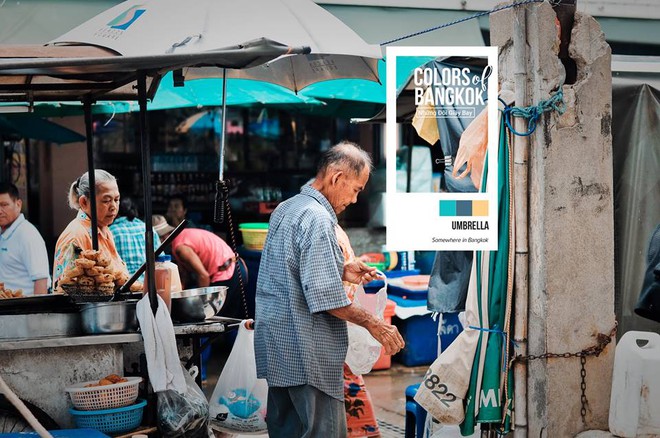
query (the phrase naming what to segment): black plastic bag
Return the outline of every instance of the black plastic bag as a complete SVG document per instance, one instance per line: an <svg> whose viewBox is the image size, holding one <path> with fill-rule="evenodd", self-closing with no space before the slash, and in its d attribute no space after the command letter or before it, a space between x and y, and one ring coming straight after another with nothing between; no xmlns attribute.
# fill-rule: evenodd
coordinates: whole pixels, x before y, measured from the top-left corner
<svg viewBox="0 0 660 438"><path fill-rule="evenodd" d="M157 397L157 407L158 429L162 437L167 438L208 438L210 433L209 426L209 404L202 391L193 379L197 372L197 367L192 367L190 373L184 367L183 371L187 386L186 394L181 394L173 390L168 390L156 393Z"/></svg>

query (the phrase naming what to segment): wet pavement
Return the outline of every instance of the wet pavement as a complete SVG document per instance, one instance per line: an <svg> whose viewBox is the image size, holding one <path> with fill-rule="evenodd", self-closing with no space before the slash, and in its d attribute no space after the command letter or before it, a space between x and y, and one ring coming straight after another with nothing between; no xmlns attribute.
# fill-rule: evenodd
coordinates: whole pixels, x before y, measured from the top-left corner
<svg viewBox="0 0 660 438"><path fill-rule="evenodd" d="M405 391L408 386L421 382L423 376L428 369L428 365L413 367L408 367L393 361L389 369L373 371L364 376L367 389L370 393L379 425L382 438L403 438L405 434ZM220 372L226 360L230 350L229 345L223 343L223 339L213 344L213 351L209 360L209 370L207 374L207 379L204 383L204 392L209 399L214 389ZM443 438L457 438L461 437L457 426L446 426L434 437ZM258 437L265 438L269 435L219 435L215 436L239 438ZM480 433L475 433L474 437L478 437Z"/></svg>
<svg viewBox="0 0 660 438"><path fill-rule="evenodd" d="M428 367L424 366L416 367L407 367L397 363L393 363L390 369L374 371L365 376L366 385L371 395L380 429L382 438L404 438L405 426L405 389L410 385L420 382ZM221 367L226 360L225 348L214 346L215 350L209 361L209 371L203 388L206 395L210 397L216 384ZM267 435L256 435L256 437L267 437Z"/></svg>

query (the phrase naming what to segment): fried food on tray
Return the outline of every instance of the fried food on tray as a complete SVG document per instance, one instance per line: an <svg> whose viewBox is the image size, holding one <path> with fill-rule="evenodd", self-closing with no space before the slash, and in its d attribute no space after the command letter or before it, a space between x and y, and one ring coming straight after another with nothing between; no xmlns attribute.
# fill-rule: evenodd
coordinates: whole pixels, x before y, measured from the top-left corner
<svg viewBox="0 0 660 438"><path fill-rule="evenodd" d="M115 278L115 281L118 286L122 286L128 281L129 277L125 272L120 271L116 271L114 274Z"/></svg>
<svg viewBox="0 0 660 438"><path fill-rule="evenodd" d="M95 281L93 277L84 277L84 276L78 278L77 284L81 286L93 286L95 283Z"/></svg>
<svg viewBox="0 0 660 438"><path fill-rule="evenodd" d="M100 255L100 251L96 250L83 250L80 255L85 259L90 259L88 260L96 261Z"/></svg>
<svg viewBox="0 0 660 438"><path fill-rule="evenodd" d="M111 258L99 251L89 250L79 251L79 255L59 279L57 290L64 290L70 295L74 295L78 294L83 295L105 295L113 293L116 287L124 283L128 278L127 274L121 271L115 271L112 265ZM116 281L116 276L122 276L123 282Z"/></svg>
<svg viewBox="0 0 660 438"><path fill-rule="evenodd" d="M65 285L73 285L77 284L77 278L75 277L71 278L64 276L66 277L62 277L59 281L59 284L60 286Z"/></svg>
<svg viewBox="0 0 660 438"><path fill-rule="evenodd" d="M18 289L14 290L6 289L4 288L4 284L0 283L3 287L0 287L0 299L18 298L23 297L23 293L22 289Z"/></svg>
<svg viewBox="0 0 660 438"><path fill-rule="evenodd" d="M84 270L82 267L76 266L75 267L71 267L64 272L64 277L69 278L79 277L80 276L84 274Z"/></svg>
<svg viewBox="0 0 660 438"><path fill-rule="evenodd" d="M106 267L110 266L111 262L111 259L105 256L101 255L100 255L96 261L96 264L97 266Z"/></svg>
<svg viewBox="0 0 660 438"><path fill-rule="evenodd" d="M102 267L96 266L95 266L88 269L85 269L85 275L89 277L95 277L101 275L103 275Z"/></svg>
<svg viewBox="0 0 660 438"><path fill-rule="evenodd" d="M94 278L96 284L107 283L113 282L114 278L112 274L102 274L95 277Z"/></svg>
<svg viewBox="0 0 660 438"><path fill-rule="evenodd" d="M130 286L130 291L133 292L139 292L143 291L143 284L137 281Z"/></svg>
<svg viewBox="0 0 660 438"><path fill-rule="evenodd" d="M95 266L95 261L93 260L83 258L79 258L75 260L74 261L75 265L80 268L85 269L89 269Z"/></svg>

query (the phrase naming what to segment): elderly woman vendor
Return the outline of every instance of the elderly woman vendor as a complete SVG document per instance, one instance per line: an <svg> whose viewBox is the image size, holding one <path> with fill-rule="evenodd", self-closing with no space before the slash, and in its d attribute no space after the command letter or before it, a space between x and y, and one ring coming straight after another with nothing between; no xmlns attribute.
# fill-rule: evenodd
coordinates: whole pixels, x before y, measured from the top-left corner
<svg viewBox="0 0 660 438"><path fill-rule="evenodd" d="M118 214L120 195L115 177L106 171L99 169L95 171L96 209L98 232L99 253L92 252L90 186L87 172L71 184L69 192L69 207L78 211L76 218L72 220L59 237L55 249L53 278L56 292L61 292L63 284L73 284L77 281L81 285L93 288L101 284L109 288L125 283L129 276L126 266L118 254L109 226ZM92 265L99 269L92 270L86 264ZM93 259L94 263L86 261Z"/></svg>

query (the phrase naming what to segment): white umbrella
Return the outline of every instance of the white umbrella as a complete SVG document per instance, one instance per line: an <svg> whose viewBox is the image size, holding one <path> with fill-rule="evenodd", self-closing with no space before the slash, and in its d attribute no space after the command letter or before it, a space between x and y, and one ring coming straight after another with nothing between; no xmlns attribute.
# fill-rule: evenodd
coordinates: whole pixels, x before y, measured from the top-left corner
<svg viewBox="0 0 660 438"><path fill-rule="evenodd" d="M244 70L207 68L197 63L191 63L185 74L188 78L229 77L255 79L279 84L296 91L316 82L332 79L359 78L378 81L377 61L383 56L380 47L368 44L351 29L330 13L310 0L198 0L191 2L176 0L128 0L98 15L51 42L53 44L86 44L108 48L124 56L171 53L198 53L241 44L246 41L262 38L291 47L307 46L310 50L309 54L285 55L267 63L248 69L249 65L240 66ZM224 131L221 137L219 179L223 179L223 159L225 138ZM224 99L221 126L225 125ZM225 81L222 96L226 96Z"/></svg>
<svg viewBox="0 0 660 438"><path fill-rule="evenodd" d="M256 79L279 84L296 91L312 83L324 80L343 78L360 78L378 81L377 60L383 56L380 47L366 43L351 29L330 13L310 0L198 0L191 2L176 0L129 0L107 10L52 41L51 44L87 44L108 48L124 56L175 53L196 53L234 46L262 37L291 47L308 46L312 52L305 56L284 56L264 66L242 71L231 71L230 77ZM191 69L185 73L191 78L220 76L218 69Z"/></svg>

